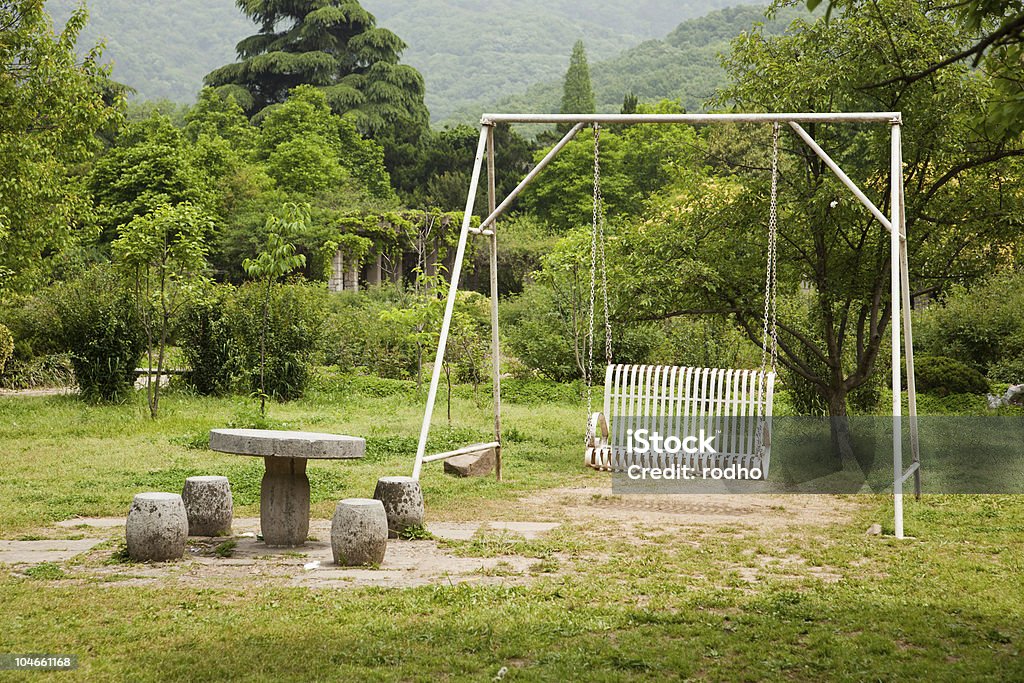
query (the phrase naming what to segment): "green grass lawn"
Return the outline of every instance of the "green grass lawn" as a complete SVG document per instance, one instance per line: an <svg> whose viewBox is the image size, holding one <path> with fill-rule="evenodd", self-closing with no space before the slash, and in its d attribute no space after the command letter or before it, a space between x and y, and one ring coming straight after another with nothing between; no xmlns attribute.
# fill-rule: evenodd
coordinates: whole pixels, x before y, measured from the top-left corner
<svg viewBox="0 0 1024 683"><path fill-rule="evenodd" d="M521 554L558 567L518 586L443 585L402 589L319 589L276 587L155 587L67 581L61 571L0 572L0 653L48 652L79 655L80 670L49 676L94 680L491 680L505 667L504 680L904 680L1024 680L1024 566L1024 501L1018 496L929 496L906 504L906 541L864 534L873 521L891 528L891 503L883 496L852 496L834 501L852 511L840 522L763 527L744 519L733 524L625 526L601 515L569 520L543 540L451 543L458 554ZM190 474L226 474L231 478L238 516L256 516L261 461L212 453L204 448L208 428L260 424L249 400L200 398L169 393L160 420L149 421L143 403L89 408L72 397L0 398L0 438L4 455L0 494L0 538L31 537L52 522L74 516L124 516L134 492L178 489ZM585 410L572 401L508 402L506 413L506 483L446 478L439 464L426 465L423 482L430 520L537 518L516 502L526 494L569 485L605 485L608 476L584 470L580 444ZM328 383L300 402L270 406L272 425L365 435L369 451L363 461L310 463L314 516L328 517L339 497L369 496L377 476L410 472L422 406L421 396L392 383ZM462 391L453 408L454 429L439 428L432 446L441 448L487 437L491 408ZM444 403L439 402L437 420L444 425Z"/></svg>

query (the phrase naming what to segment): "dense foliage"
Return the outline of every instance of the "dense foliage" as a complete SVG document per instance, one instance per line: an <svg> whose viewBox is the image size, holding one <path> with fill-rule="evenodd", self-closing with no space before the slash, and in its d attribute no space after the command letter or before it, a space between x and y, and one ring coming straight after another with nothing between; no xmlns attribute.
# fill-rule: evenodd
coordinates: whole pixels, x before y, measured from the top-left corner
<svg viewBox="0 0 1024 683"><path fill-rule="evenodd" d="M924 355L915 358L915 369L916 385L919 391L944 396L952 394L985 394L990 388L981 373L961 361L949 357Z"/></svg>
<svg viewBox="0 0 1024 683"><path fill-rule="evenodd" d="M898 81L907 84L931 78L934 73L951 66L960 67L965 64L975 67L982 67L992 78L994 95L988 102L987 123L997 135L1017 136L1024 132L1024 82L1020 77L1021 64L1024 60L1024 4L1017 0L967 0L949 5L938 3L925 3L925 11L938 15L946 16L950 14L972 33L972 40L955 53L919 65L915 68L887 78L889 82ZM863 0L829 0L826 4L830 11L838 8L840 12L857 11ZM807 6L812 9L821 4L821 0L807 0ZM877 85L886 85L886 80L880 80Z"/></svg>
<svg viewBox="0 0 1024 683"><path fill-rule="evenodd" d="M304 284L290 284L270 289L269 302L265 297L265 289L255 282L238 288L227 301L223 313L223 320L231 340L231 354L229 362L237 386L242 392L261 394L281 401L302 397L309 381L314 361L321 344L326 294L322 289ZM265 327L263 322L265 314L268 322Z"/></svg>
<svg viewBox="0 0 1024 683"><path fill-rule="evenodd" d="M136 368L146 348L145 338L131 293L120 278L107 268L94 268L73 281L53 290L50 295L59 325L59 337L62 347L69 353L80 395L88 401L116 402L124 399L133 388Z"/></svg>
<svg viewBox="0 0 1024 683"><path fill-rule="evenodd" d="M1019 383L1024 383L1024 275L1018 273L1002 273L989 277L970 288L960 285L951 288L942 301L924 308L915 315L915 342L925 353L955 358L984 373L993 381Z"/></svg>
<svg viewBox="0 0 1024 683"><path fill-rule="evenodd" d="M323 0L283 3L272 0L238 0L237 4L244 14L260 27L259 32L239 42L236 48L240 61L218 68L207 75L205 82L225 95L231 95L251 117L270 106L283 103L293 89L301 85L311 85L321 88L334 112L352 114L359 128L366 133L377 134L403 126L419 129L426 125L428 114L423 102L423 77L412 67L399 64L399 57L406 44L393 32L376 26L376 19L355 0Z"/></svg>
<svg viewBox="0 0 1024 683"><path fill-rule="evenodd" d="M9 329L0 323L0 375L2 375L7 364L14 352L14 338Z"/></svg>
<svg viewBox="0 0 1024 683"><path fill-rule="evenodd" d="M89 202L82 186L78 165L88 160L99 145L95 134L118 118L120 98L107 81L107 70L100 65L101 48L86 49L84 56L77 55L79 34L88 19L85 9L75 11L60 34L54 34L49 16L44 12L42 0L6 0L0 4L0 134L0 190L0 291L30 289L36 281L67 265L76 247L89 240Z"/></svg>

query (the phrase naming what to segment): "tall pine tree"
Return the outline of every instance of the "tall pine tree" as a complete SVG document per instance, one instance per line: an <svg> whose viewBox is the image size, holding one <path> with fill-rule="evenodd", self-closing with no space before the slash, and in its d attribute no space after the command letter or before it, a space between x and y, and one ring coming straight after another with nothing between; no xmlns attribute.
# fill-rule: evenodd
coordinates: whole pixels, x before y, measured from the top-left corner
<svg viewBox="0 0 1024 683"><path fill-rule="evenodd" d="M235 0L242 12L261 27L258 33L241 41L236 48L240 61L220 67L206 76L205 84L217 88L222 95L232 95L250 117L259 114L266 108L284 102L291 90L305 83L322 88L334 113L351 115L360 131L374 137L392 137L399 128L420 132L428 126L428 113L423 101L424 80L414 67L399 64L399 58L406 45L396 34L376 26L376 19L355 0Z"/></svg>
<svg viewBox="0 0 1024 683"><path fill-rule="evenodd" d="M579 39L574 45L564 83L560 113L567 114L590 114L595 112L595 104L588 64L583 41Z"/></svg>

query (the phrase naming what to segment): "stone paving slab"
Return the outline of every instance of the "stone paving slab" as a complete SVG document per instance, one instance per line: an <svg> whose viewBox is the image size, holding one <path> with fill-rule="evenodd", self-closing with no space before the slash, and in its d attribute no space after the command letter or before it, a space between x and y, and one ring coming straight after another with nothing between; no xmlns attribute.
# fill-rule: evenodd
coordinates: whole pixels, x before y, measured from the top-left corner
<svg viewBox="0 0 1024 683"><path fill-rule="evenodd" d="M108 517L104 518L88 517L82 517L78 518L73 518L56 522L54 526L65 528L74 528L82 526L101 528L114 528L120 526L124 526L126 521L126 517Z"/></svg>
<svg viewBox="0 0 1024 683"><path fill-rule="evenodd" d="M22 541L0 541L0 563L11 564L39 564L49 562L63 562L88 551L105 540L103 539L82 539L78 540L44 540Z"/></svg>

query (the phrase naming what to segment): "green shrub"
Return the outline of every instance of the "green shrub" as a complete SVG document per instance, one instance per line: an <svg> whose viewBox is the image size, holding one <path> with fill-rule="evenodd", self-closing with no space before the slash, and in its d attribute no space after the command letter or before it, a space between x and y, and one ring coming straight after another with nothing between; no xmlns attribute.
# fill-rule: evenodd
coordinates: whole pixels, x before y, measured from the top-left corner
<svg viewBox="0 0 1024 683"><path fill-rule="evenodd" d="M1024 273L996 275L969 288L959 286L952 288L941 305L933 305L915 313L914 328L915 346L930 355L956 358L982 372L991 366L1003 360L1024 356Z"/></svg>
<svg viewBox="0 0 1024 683"><path fill-rule="evenodd" d="M650 361L658 364L699 367L746 368L759 367L761 351L759 347L751 342L736 326L731 318L716 316L680 317L665 321L662 325L664 333L658 345L652 352Z"/></svg>
<svg viewBox="0 0 1024 683"><path fill-rule="evenodd" d="M231 286L216 286L211 288L202 296L190 302L183 311L178 332L180 346L189 370L186 381L198 393L205 395L223 395L231 390L231 340L230 331L224 319L225 308L232 291Z"/></svg>
<svg viewBox="0 0 1024 683"><path fill-rule="evenodd" d="M2 375L6 365L12 356L14 351L14 339L9 329L0 323L0 375Z"/></svg>
<svg viewBox="0 0 1024 683"><path fill-rule="evenodd" d="M577 306L575 313L569 308L573 304L552 287L539 281L529 285L522 294L503 305L501 325L507 350L512 354L531 372L557 382L568 382L581 378L580 363L584 362L584 355L581 349L579 359L575 348L581 348L586 335L587 306ZM612 357L614 363L640 363L647 362L653 350L662 343L663 333L657 323L631 323L614 326L612 335L613 349ZM595 321L594 384L602 384L604 375L604 331L602 322Z"/></svg>
<svg viewBox="0 0 1024 683"><path fill-rule="evenodd" d="M959 360L938 356L920 356L915 359L915 375L917 389L922 392L945 396L953 394L986 394L989 389L988 384L980 372Z"/></svg>
<svg viewBox="0 0 1024 683"><path fill-rule="evenodd" d="M81 397L90 401L121 401L132 389L135 377L134 372L145 349L145 339L132 298L122 282L110 270L97 267L59 288L52 289L54 305L60 317L60 330L61 338L70 358Z"/></svg>
<svg viewBox="0 0 1024 683"><path fill-rule="evenodd" d="M416 377L418 354L430 355L430 349L419 349L410 334L399 322L381 314L402 305L400 294L394 287L380 287L361 293L338 293L329 296L330 312L325 323L324 346L324 359L326 363L337 366L344 373L358 371L391 379L407 379Z"/></svg>
<svg viewBox="0 0 1024 683"><path fill-rule="evenodd" d="M1000 382L1010 384L1015 384L1024 383L1024 355L1019 356L998 361L988 368L987 378L993 382Z"/></svg>
<svg viewBox="0 0 1024 683"><path fill-rule="evenodd" d="M0 388L13 389L26 389L42 387L66 387L74 384L74 371L68 355L63 353L34 356L30 354L26 356L19 355L16 344L15 354L8 362L4 372L0 377Z"/></svg>
<svg viewBox="0 0 1024 683"><path fill-rule="evenodd" d="M415 383L409 380L390 379L376 376L348 375L341 375L324 380L323 386L327 391L347 396L364 396L382 398L394 396L401 396L412 399L416 396L417 389Z"/></svg>
<svg viewBox="0 0 1024 683"><path fill-rule="evenodd" d="M7 327L13 336L15 344L15 358L27 362L33 357L61 352L63 343L61 337L59 316L52 302L53 294L58 285L32 294L10 295L0 305L0 323Z"/></svg>
<svg viewBox="0 0 1024 683"><path fill-rule="evenodd" d="M269 319L266 342L265 390L268 396L284 401L301 397L306 389L316 357L322 343L327 293L317 285L290 284L273 287L269 308ZM236 289L226 302L224 318L230 337L230 363L235 379L245 391L258 392L260 385L260 333L263 323L263 306L264 286L260 283L248 283Z"/></svg>

